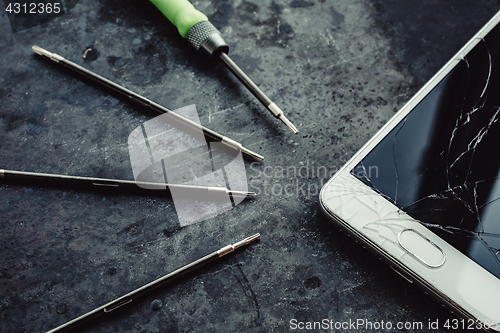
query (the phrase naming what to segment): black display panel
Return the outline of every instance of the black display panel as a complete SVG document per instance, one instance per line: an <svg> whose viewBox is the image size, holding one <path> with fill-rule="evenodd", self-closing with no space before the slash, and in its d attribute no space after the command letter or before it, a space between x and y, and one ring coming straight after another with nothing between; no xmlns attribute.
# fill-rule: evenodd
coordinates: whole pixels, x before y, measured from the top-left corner
<svg viewBox="0 0 500 333"><path fill-rule="evenodd" d="M468 54L351 172L355 176L473 260L492 273L500 278L500 82L500 28L497 24Z"/></svg>

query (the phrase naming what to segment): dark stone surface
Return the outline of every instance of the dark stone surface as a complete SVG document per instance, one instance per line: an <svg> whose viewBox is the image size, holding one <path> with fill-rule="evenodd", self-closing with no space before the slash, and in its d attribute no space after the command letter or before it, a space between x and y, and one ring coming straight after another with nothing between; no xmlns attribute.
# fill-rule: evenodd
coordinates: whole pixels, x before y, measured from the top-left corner
<svg viewBox="0 0 500 333"><path fill-rule="evenodd" d="M231 47L230 55L283 110L301 131L295 136L271 116L221 64L196 54L170 23L147 1L82 0L68 13L42 25L13 34L6 13L0 14L0 155L0 168L110 178L133 179L126 139L133 129L154 116L33 54L30 46L38 44L172 109L196 103L202 123L266 157L262 165L245 160L250 187L260 195L212 219L181 228L170 196L122 193L8 184L0 186L0 324L2 332L41 332L49 330L219 248L259 231L263 239L86 328L85 332L289 332L289 320L318 321L327 318L336 321L364 319L374 322L443 322L454 317L335 229L319 213L317 189L340 167L500 8L500 1L369 0L199 1L194 3L220 29ZM442 326L437 330L406 329L402 332L446 332ZM291 174L293 167L302 173Z"/></svg>

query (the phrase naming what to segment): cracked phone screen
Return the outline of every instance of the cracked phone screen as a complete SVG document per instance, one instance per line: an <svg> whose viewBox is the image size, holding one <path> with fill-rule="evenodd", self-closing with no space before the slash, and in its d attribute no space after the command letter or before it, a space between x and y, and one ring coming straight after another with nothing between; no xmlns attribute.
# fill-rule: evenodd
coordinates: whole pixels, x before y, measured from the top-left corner
<svg viewBox="0 0 500 333"><path fill-rule="evenodd" d="M500 278L500 82L500 26L497 25L483 38L476 45L408 114L350 173L382 195L391 202L494 275Z"/></svg>

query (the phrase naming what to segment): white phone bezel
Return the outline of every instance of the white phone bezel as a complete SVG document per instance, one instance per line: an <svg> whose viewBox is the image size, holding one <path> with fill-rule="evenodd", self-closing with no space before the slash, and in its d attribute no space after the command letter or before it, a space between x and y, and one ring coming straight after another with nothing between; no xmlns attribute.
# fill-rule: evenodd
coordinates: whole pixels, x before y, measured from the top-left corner
<svg viewBox="0 0 500 333"><path fill-rule="evenodd" d="M319 196L322 209L329 218L385 261L398 273L411 282L418 284L452 311L462 316L483 323L485 329L494 332L500 332L500 308L494 301L500 299L500 280L450 245L420 223L403 212L381 195L355 177L350 172L426 95L461 61L473 47L481 41L488 32L500 22L500 11L449 61L442 67L393 118L371 139L323 186ZM424 265L420 258L400 244L398 237L402 232L409 229L413 230L434 245L444 253L445 259L438 265Z"/></svg>

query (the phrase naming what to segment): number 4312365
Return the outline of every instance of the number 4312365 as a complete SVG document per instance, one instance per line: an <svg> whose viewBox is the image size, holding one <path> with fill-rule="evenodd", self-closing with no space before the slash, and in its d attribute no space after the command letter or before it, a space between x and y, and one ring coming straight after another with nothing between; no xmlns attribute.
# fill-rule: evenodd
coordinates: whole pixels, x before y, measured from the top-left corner
<svg viewBox="0 0 500 333"><path fill-rule="evenodd" d="M6 12L10 14L17 14L21 13L26 14L49 14L54 13L56 14L61 12L60 3L22 3L24 4L16 3L9 3L6 8Z"/></svg>

